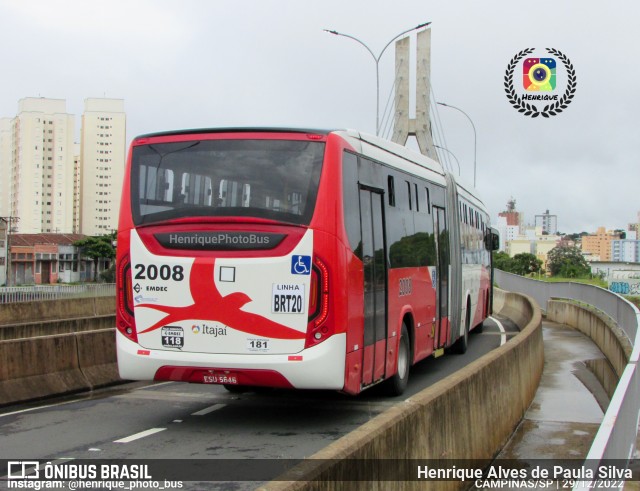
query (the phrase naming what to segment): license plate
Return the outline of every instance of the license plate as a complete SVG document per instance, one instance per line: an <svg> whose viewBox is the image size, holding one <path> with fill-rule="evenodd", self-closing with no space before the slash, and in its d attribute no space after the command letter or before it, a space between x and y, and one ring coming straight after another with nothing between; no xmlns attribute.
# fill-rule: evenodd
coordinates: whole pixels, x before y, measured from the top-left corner
<svg viewBox="0 0 640 491"><path fill-rule="evenodd" d="M222 384L237 385L238 383L237 377L235 375L225 374L203 374L203 383L208 384Z"/></svg>

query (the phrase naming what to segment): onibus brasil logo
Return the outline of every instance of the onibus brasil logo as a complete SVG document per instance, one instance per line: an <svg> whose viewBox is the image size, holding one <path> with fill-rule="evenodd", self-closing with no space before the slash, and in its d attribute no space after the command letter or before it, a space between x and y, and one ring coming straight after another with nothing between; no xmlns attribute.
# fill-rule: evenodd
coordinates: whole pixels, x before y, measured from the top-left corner
<svg viewBox="0 0 640 491"><path fill-rule="evenodd" d="M577 82L574 68L567 56L552 47L545 50L552 56L542 57L527 57L534 52L536 48L527 48L516 54L509 63L505 74L504 85L508 100L517 110L525 116L529 116L533 118L540 116L547 118L557 115L567 108L575 94ZM561 61L565 69L567 78L565 91L562 95L556 94L557 80L557 60ZM514 81L516 70L521 60L526 57L522 63L522 87L526 93L520 95L516 91ZM541 101L536 103L528 101Z"/></svg>

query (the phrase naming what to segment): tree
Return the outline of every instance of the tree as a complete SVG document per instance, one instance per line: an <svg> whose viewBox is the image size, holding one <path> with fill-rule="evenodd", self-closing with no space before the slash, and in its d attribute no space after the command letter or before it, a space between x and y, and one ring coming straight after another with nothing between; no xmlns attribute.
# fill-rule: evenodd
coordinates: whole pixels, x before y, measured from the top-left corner
<svg viewBox="0 0 640 491"><path fill-rule="evenodd" d="M540 272L542 271L542 261L538 259L535 255L528 253L524 253L516 254L513 258L504 252L495 252L493 255L493 264L496 269L516 274L523 276Z"/></svg>
<svg viewBox="0 0 640 491"><path fill-rule="evenodd" d="M494 252L492 260L494 268L507 272L512 272L512 259L507 253L503 252Z"/></svg>
<svg viewBox="0 0 640 491"><path fill-rule="evenodd" d="M115 239L115 232L111 234L100 236L91 236L75 242L74 246L81 248L82 255L93 260L94 266L93 281L96 281L98 265L100 259L115 259L115 250L113 246L113 242Z"/></svg>
<svg viewBox="0 0 640 491"><path fill-rule="evenodd" d="M576 247L566 247L558 246L551 250L548 255L548 268L552 276L559 276L569 278L583 277L591 273L591 269L582 255L581 250Z"/></svg>
<svg viewBox="0 0 640 491"><path fill-rule="evenodd" d="M533 254L529 253L518 253L512 259L512 272L519 275L524 276L541 272L542 266L542 261Z"/></svg>

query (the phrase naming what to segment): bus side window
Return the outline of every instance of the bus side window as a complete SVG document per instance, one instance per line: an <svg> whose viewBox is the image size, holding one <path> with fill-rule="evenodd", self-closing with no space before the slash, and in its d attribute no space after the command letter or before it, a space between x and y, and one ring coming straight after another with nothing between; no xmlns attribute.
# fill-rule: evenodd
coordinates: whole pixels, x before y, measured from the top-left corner
<svg viewBox="0 0 640 491"><path fill-rule="evenodd" d="M429 188L425 187L426 195L426 210L429 215L431 213L431 209L430 196Z"/></svg>
<svg viewBox="0 0 640 491"><path fill-rule="evenodd" d="M223 178L220 182L218 190L217 207L249 207L251 199L251 185L247 183L240 183L236 181L231 181ZM269 198L267 198L267 205L269 205Z"/></svg>
<svg viewBox="0 0 640 491"><path fill-rule="evenodd" d="M289 208L290 206L289 212L299 215L302 214L301 209L301 205L303 202L302 193L298 192L293 192L288 195Z"/></svg>
<svg viewBox="0 0 640 491"><path fill-rule="evenodd" d="M395 190L394 177L390 175L389 175L387 179L388 189L388 200L389 206L394 207L395 207Z"/></svg>

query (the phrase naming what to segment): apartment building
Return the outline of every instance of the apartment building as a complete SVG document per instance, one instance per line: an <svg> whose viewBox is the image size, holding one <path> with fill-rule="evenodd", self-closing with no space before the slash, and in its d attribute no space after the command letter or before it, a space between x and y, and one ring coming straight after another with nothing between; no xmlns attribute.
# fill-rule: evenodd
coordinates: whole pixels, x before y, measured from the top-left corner
<svg viewBox="0 0 640 491"><path fill-rule="evenodd" d="M6 123L3 123L3 133L10 143L4 144L0 159L0 172L9 180L9 209L7 215L21 218L14 227L18 233L56 233L72 232L73 220L72 196L74 117L66 112L66 104L64 100L37 98L26 98L19 101L18 114L9 124L9 135L6 134Z"/></svg>
<svg viewBox="0 0 640 491"><path fill-rule="evenodd" d="M10 202L11 204L11 176L9 172L12 155L12 140L11 135L12 119L8 118L0 118L0 175L2 175L2 179L0 179L0 217L10 216L11 212Z"/></svg>
<svg viewBox="0 0 640 491"><path fill-rule="evenodd" d="M640 262L640 240L637 239L637 232L633 230L626 231L626 239L613 239L611 242L611 260L615 262L619 262L636 263Z"/></svg>
<svg viewBox="0 0 640 491"><path fill-rule="evenodd" d="M596 260L607 262L612 260L612 241L614 240L621 239L619 235L611 231L606 231L605 227L599 227L595 234L586 235L582 237L582 250L586 257L590 256Z"/></svg>
<svg viewBox="0 0 640 491"><path fill-rule="evenodd" d="M126 155L126 119L123 99L89 98L85 100L80 143L74 143L75 131L75 116L67 113L65 100L42 98L24 98L19 101L17 117L0 118L0 217L15 217L12 233L82 233L86 235L103 235L117 229L118 212Z"/></svg>
<svg viewBox="0 0 640 491"><path fill-rule="evenodd" d="M117 229L119 207L126 155L126 116L124 110L124 101L120 99L88 98L85 101L81 131L81 141L79 199L80 214L78 232L88 235L104 235Z"/></svg>

